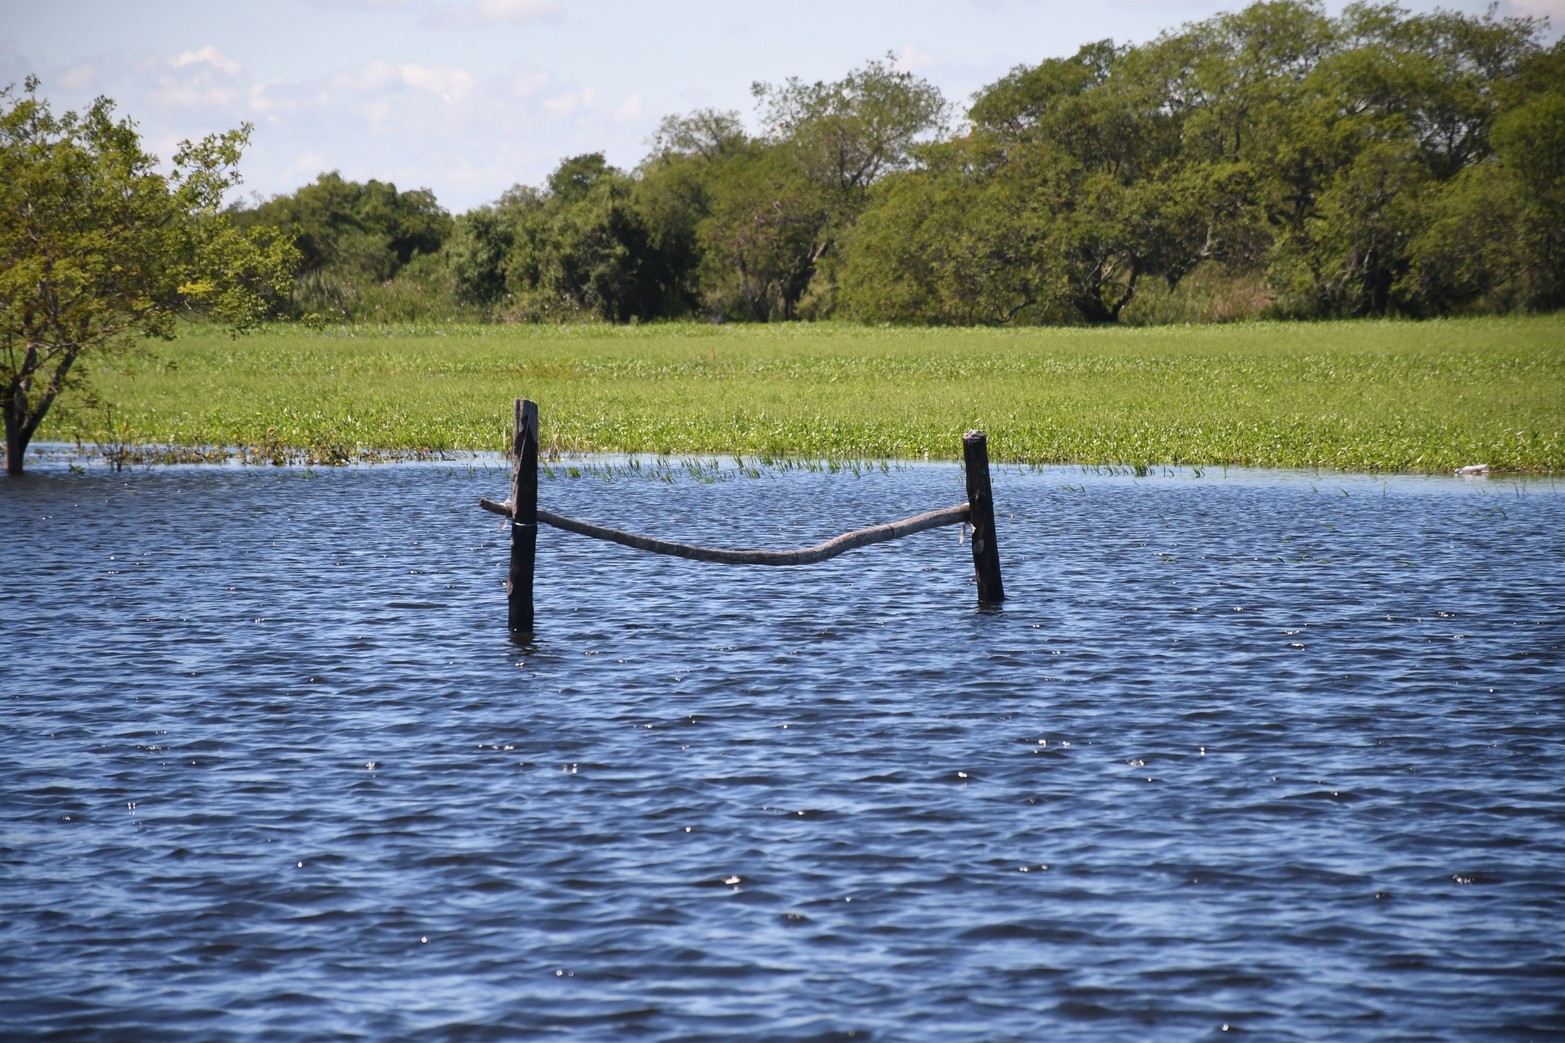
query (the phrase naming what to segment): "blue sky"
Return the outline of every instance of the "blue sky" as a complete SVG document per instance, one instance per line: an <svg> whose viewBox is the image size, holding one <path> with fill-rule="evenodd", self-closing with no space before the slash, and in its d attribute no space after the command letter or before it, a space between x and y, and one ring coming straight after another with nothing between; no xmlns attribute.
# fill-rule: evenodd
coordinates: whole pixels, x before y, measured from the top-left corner
<svg viewBox="0 0 1565 1043"><path fill-rule="evenodd" d="M751 81L832 80L884 54L937 85L959 113L971 94L1017 66L1071 53L1088 40L1139 42L1244 3L1201 0L792 0L787 4L710 0L283 0L246 4L176 0L0 0L0 86L35 73L56 110L80 108L105 94L138 123L148 149L166 159L180 140L253 122L255 134L243 164L246 192L265 197L294 190L328 169L354 180L389 179L402 189L429 188L453 214L492 201L512 184L538 185L565 156L601 150L615 166L633 167L662 116L713 106L753 117ZM1565 0L1501 0L1500 15L1549 17L1551 42L1565 26ZM1488 0L1406 1L1408 10L1452 9L1478 15Z"/></svg>

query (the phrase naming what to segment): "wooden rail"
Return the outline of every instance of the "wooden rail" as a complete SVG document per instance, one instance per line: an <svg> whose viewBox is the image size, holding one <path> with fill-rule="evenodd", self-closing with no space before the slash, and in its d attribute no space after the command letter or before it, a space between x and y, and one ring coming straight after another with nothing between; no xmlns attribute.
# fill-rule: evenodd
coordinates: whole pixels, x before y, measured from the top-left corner
<svg viewBox="0 0 1565 1043"><path fill-rule="evenodd" d="M972 550L980 605L999 604L1004 598L998 555L985 434L971 430L962 436L968 502L893 522L856 530L809 547L777 551L705 547L643 536L562 516L537 507L538 410L534 402L517 398L514 404L514 431L511 450L512 472L511 497L503 502L480 498L480 508L511 518L511 550L507 585L509 629L514 633L530 635L534 628L533 583L538 523L646 551L713 563L773 566L815 564L851 550L947 525L969 523L973 527Z"/></svg>
<svg viewBox="0 0 1565 1043"><path fill-rule="evenodd" d="M910 535L933 528L966 522L971 514L966 503L947 508L928 512L895 522L859 529L809 547L776 551L706 547L648 537L555 514L540 508L536 509L537 521L559 529L649 552L720 564L779 566L815 564L854 549ZM481 498L479 506L496 514L512 517L512 505Z"/></svg>

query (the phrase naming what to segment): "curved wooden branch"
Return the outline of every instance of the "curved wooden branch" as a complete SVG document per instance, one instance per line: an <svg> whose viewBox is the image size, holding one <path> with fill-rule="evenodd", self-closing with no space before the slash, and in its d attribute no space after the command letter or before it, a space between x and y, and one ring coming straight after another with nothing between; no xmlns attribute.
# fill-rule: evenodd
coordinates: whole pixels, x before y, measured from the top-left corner
<svg viewBox="0 0 1565 1043"><path fill-rule="evenodd" d="M929 529L964 522L970 518L969 504L928 512L899 521L853 531L811 547L779 551L747 550L704 547L646 537L573 519L538 508L536 520L560 529L646 551L713 563L781 566L812 564L824 561L853 549L906 536ZM513 513L509 504L481 498L480 507L508 518Z"/></svg>

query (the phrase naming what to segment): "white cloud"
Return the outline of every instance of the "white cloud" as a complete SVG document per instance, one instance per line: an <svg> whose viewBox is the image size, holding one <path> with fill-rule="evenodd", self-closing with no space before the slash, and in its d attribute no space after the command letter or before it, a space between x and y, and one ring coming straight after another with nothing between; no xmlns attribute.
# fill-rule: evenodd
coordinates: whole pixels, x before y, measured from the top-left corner
<svg viewBox="0 0 1565 1043"><path fill-rule="evenodd" d="M178 109L230 109L242 95L240 91L230 88L199 84L180 84L170 81L162 84L157 96L164 105Z"/></svg>
<svg viewBox="0 0 1565 1043"><path fill-rule="evenodd" d="M474 76L465 70L442 66L431 66L414 63L394 64L384 60L374 60L349 73L338 74L331 79L331 87L361 94L381 95L401 87L409 87L435 95L447 104L455 104L462 101L472 93L476 84Z"/></svg>
<svg viewBox="0 0 1565 1043"><path fill-rule="evenodd" d="M361 92L372 92L386 90L398 82L399 78L396 68L392 63L384 60L374 60L351 72L334 74L329 81L332 87Z"/></svg>
<svg viewBox="0 0 1565 1043"><path fill-rule="evenodd" d="M559 7L555 0L477 0L472 6L479 16L488 20L507 21L525 20L558 13Z"/></svg>
<svg viewBox="0 0 1565 1043"><path fill-rule="evenodd" d="M385 10L402 10L413 6L413 0L307 0L310 6L323 8L353 11L358 10L380 11Z"/></svg>
<svg viewBox="0 0 1565 1043"><path fill-rule="evenodd" d="M557 116L566 116L592 109L596 106L596 91L591 88L585 88L579 91L546 99L541 102L542 108Z"/></svg>
<svg viewBox="0 0 1565 1043"><path fill-rule="evenodd" d="M82 64L69 68L59 80L62 86L69 90L86 93L93 85L97 78L95 67L90 64Z"/></svg>
<svg viewBox="0 0 1565 1043"><path fill-rule="evenodd" d="M614 121L621 123L633 122L647 119L650 111L645 101L639 93L631 92L624 97L614 113Z"/></svg>
<svg viewBox="0 0 1565 1043"><path fill-rule="evenodd" d="M470 94L475 84L474 76L464 70L440 66L427 66L416 64L405 64L398 67L398 71L404 83L437 95L448 104L455 104Z"/></svg>
<svg viewBox="0 0 1565 1043"><path fill-rule="evenodd" d="M297 156L293 162L287 165L284 172L289 178L297 182L301 186L314 180L316 176L328 170L328 159L323 155L316 152L307 152Z"/></svg>
<svg viewBox="0 0 1565 1043"><path fill-rule="evenodd" d="M512 80L512 95L519 98L530 98L550 85L551 79L547 73L534 70L517 72Z"/></svg>
<svg viewBox="0 0 1565 1043"><path fill-rule="evenodd" d="M431 16L431 20L441 24L466 27L532 21L553 17L561 13L557 0L467 0L463 2L441 7Z"/></svg>
<svg viewBox="0 0 1565 1043"><path fill-rule="evenodd" d="M895 51L894 65L899 71L920 74L927 73L941 65L937 57L914 44L909 43L902 46Z"/></svg>
<svg viewBox="0 0 1565 1043"><path fill-rule="evenodd" d="M222 55L215 46L208 44L198 50L183 52L170 63L174 69L180 69L195 65L208 65L231 76L238 75L242 68L236 63Z"/></svg>
<svg viewBox="0 0 1565 1043"><path fill-rule="evenodd" d="M1556 25L1565 21L1565 0L1510 0L1509 6L1519 15L1533 17L1547 17Z"/></svg>

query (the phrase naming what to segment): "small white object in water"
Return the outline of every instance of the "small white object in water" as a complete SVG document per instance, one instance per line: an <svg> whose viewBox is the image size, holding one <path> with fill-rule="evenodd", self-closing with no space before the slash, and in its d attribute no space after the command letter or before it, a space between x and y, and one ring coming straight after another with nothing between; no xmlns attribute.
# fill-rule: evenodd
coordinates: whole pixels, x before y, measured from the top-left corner
<svg viewBox="0 0 1565 1043"><path fill-rule="evenodd" d="M1486 476L1489 472L1489 465L1485 464L1476 464L1462 467L1457 470L1455 474L1466 476Z"/></svg>

